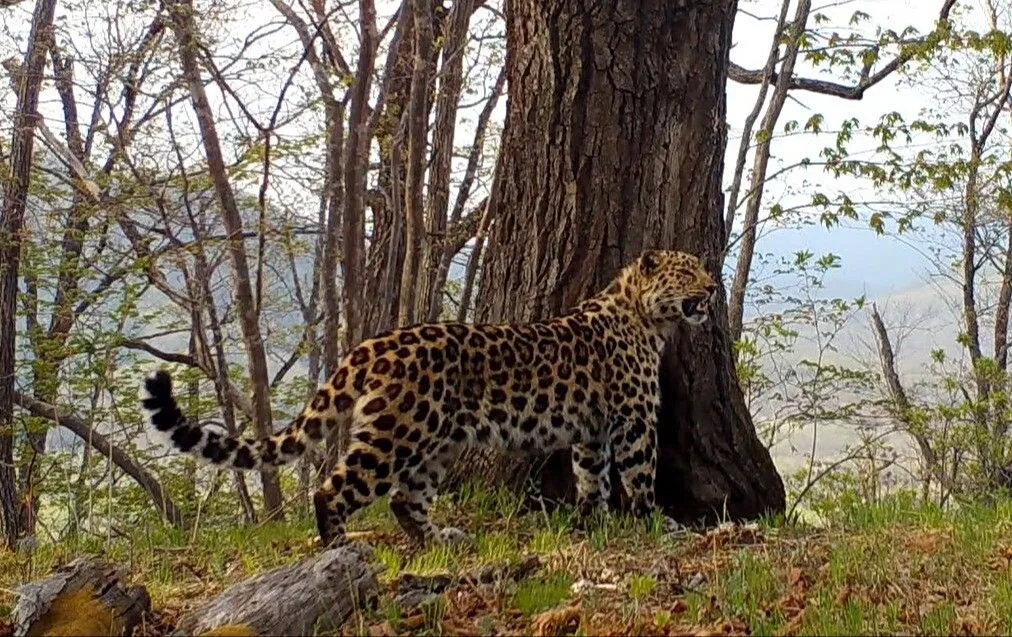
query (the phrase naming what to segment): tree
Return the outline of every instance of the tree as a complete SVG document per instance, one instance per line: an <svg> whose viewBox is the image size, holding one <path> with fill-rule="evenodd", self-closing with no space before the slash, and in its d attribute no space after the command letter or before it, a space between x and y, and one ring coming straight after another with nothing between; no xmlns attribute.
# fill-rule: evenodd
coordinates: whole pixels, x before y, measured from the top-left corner
<svg viewBox="0 0 1012 637"><path fill-rule="evenodd" d="M559 312L601 289L613 274L647 247L675 248L698 254L713 272L719 271L725 235L721 187L725 132L725 85L736 2L689 3L613 0L589 4L579 0L514 0L507 3L507 66L509 97L497 178L489 202L492 224L478 296L478 321L524 321ZM687 522L727 515L736 520L784 510L784 485L757 436L735 377L723 290L714 308L714 320L700 332L680 328L662 363L663 394L659 436L658 502L668 515ZM567 451L553 455L537 474L546 498L570 498L573 489Z"/></svg>
<svg viewBox="0 0 1012 637"><path fill-rule="evenodd" d="M267 389L269 382L266 354L259 324L259 305L255 303L249 265L244 245L242 221L233 189L229 181L211 108L200 75L197 57L197 40L192 3L175 1L169 5L172 27L178 43L183 77L187 83L203 140L209 168L222 211L222 219L228 233L228 245L235 278L236 299L243 337L249 357L248 362L251 382L260 390L253 392L255 433L260 437L272 434L272 417ZM265 506L270 516L281 516L283 500L277 476L263 472L261 478L264 492Z"/></svg>
<svg viewBox="0 0 1012 637"><path fill-rule="evenodd" d="M759 88L753 110L746 118L733 170L725 215L725 228L729 244L738 251L729 297L729 320L731 337L736 341L742 337L744 309L761 221L760 211L764 203L764 189L768 180L772 144L789 93L802 91L851 100L863 99L866 92L902 69L906 64L934 49L946 31L955 0L943 0L935 29L923 37L916 36L909 28L898 34L888 29L870 40L855 33L843 38L837 31L826 32L829 18L816 7L814 15L811 0L798 0L792 21L786 22L791 0L782 0L765 67L757 70L748 70L730 62L729 79L742 84L758 84ZM857 75L857 80L851 84L799 77L795 70L800 59L845 75ZM804 131L819 132L823 116L816 112L804 125ZM739 206L743 206L740 235L731 241ZM813 161L806 159L798 164L779 170L777 174L812 165ZM854 24L867 20L869 15L857 10L849 21ZM744 190L746 160L750 151L753 155L751 170ZM782 218L784 211L776 204L767 219ZM798 127L798 122L789 122L783 127L786 134ZM756 131L755 124L761 112L762 118ZM896 50L894 55L886 56L890 50ZM850 202L843 201L841 209Z"/></svg>
<svg viewBox="0 0 1012 637"><path fill-rule="evenodd" d="M832 168L840 174L856 174L869 178L881 192L898 198L898 231L913 228L915 222L930 218L935 245L921 241L939 280L958 290L960 331L956 338L965 360L947 354L941 345L931 353L932 382L928 390L900 377L891 331L877 309L870 315L891 414L918 446L925 493L933 480L938 486L939 501L988 493L1008 483L1010 462L1009 427L1009 321L1012 299L1012 197L1008 116L1012 109L1012 39L1009 35L1009 0L987 0L978 9L979 13L960 17L947 30L939 53L925 61L921 74L912 79L929 90L939 107L924 109L919 119L908 122L894 114L887 117L874 129L883 145L882 164L833 156ZM970 20L982 17L987 30L979 33Z"/></svg>
<svg viewBox="0 0 1012 637"><path fill-rule="evenodd" d="M18 101L10 154L10 172L6 179L3 203L0 213L0 514L3 518L3 528L7 547L13 546L19 533L13 451L13 410L15 387L16 298L18 290L19 255L21 247L21 236L32 165L35 126L39 118L38 101L48 49L52 39L52 29L56 0L39 0L36 6L23 71L17 81Z"/></svg>

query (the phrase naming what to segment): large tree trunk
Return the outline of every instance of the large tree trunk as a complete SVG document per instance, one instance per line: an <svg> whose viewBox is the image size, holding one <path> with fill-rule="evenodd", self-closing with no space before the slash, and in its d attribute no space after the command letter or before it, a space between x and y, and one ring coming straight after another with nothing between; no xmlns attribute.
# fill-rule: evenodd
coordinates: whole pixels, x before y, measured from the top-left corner
<svg viewBox="0 0 1012 637"><path fill-rule="evenodd" d="M500 160L500 185L491 196L493 227L478 298L478 321L529 320L559 312L603 288L618 269L648 247L674 248L696 253L717 273L723 240L721 177L725 143L725 84L736 0L693 2L611 0L589 3L582 0L510 0L507 4L507 68L510 94ZM663 396L659 434L658 504L671 516L687 523L727 516L741 520L784 510L784 487L770 457L757 437L734 373L723 289L706 328L682 328L662 361ZM544 497L567 500L573 494L568 452L555 454L539 472Z"/></svg>

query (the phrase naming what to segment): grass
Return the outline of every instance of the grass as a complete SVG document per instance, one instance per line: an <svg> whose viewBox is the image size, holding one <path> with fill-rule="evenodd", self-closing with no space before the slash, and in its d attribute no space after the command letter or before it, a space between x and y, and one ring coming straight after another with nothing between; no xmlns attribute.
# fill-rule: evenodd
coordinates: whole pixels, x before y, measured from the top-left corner
<svg viewBox="0 0 1012 637"><path fill-rule="evenodd" d="M434 522L457 526L475 538L473 545L412 549L382 501L357 514L348 529L372 543L383 593L374 610L366 610L344 631L361 634L378 625L415 634L532 634L557 619L564 632L583 634L675 634L705 631L733 634L1012 634L1012 502L967 506L948 511L919 503L912 495L898 495L869 506L845 497L837 508L822 503L818 528L769 520L751 526L725 526L700 534L665 535L661 519L639 520L617 515L581 528L572 509L526 512L510 493L469 488L433 507ZM237 528L205 528L192 535L158 527L110 538L89 538L41 547L30 557L0 554L0 601L9 611L14 587L82 554L98 554L129 569L148 588L163 625L171 626L172 617L235 582L317 552L311 520ZM399 608L393 603L399 578L405 575L450 577L451 585L435 600L419 608ZM469 576L491 570L499 574L476 585ZM506 574L529 561L534 564L518 578Z"/></svg>
<svg viewBox="0 0 1012 637"><path fill-rule="evenodd" d="M530 616L555 607L559 605L569 596L572 582L569 576L564 573L556 573L547 577L524 580L518 584L512 599L513 606L523 615Z"/></svg>

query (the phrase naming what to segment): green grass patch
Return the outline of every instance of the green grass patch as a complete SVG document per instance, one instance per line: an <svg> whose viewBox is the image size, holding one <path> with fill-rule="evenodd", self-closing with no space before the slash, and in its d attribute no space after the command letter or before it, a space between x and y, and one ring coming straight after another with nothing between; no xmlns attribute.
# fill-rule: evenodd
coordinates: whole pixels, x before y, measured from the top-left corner
<svg viewBox="0 0 1012 637"><path fill-rule="evenodd" d="M655 589L657 585L657 581L654 577L647 575L634 575L629 579L628 586L629 595L634 601L641 602L645 601Z"/></svg>
<svg viewBox="0 0 1012 637"><path fill-rule="evenodd" d="M855 635L868 634L870 630L869 625L875 613L874 609L859 601L849 600L841 605L829 593L818 596L815 604L810 605L807 610L799 634L818 636L829 635Z"/></svg>
<svg viewBox="0 0 1012 637"><path fill-rule="evenodd" d="M784 593L784 579L778 568L772 564L765 554L742 551L736 555L732 568L722 581L721 597L727 612L740 617L749 624L754 634L769 633L783 621L783 617L777 612L767 614L766 609Z"/></svg>
<svg viewBox="0 0 1012 637"><path fill-rule="evenodd" d="M397 550L388 546L380 546L375 549L374 554L376 561L383 566L384 571L380 574L380 578L389 581L396 579L400 574L403 568L403 558Z"/></svg>
<svg viewBox="0 0 1012 637"><path fill-rule="evenodd" d="M921 617L920 626L923 634L932 635L951 635L956 633L958 628L955 608L951 602L942 602L937 604Z"/></svg>
<svg viewBox="0 0 1012 637"><path fill-rule="evenodd" d="M428 547L410 560L403 570L418 575L428 575L445 574L456 575L460 569L460 559L457 546L436 544Z"/></svg>
<svg viewBox="0 0 1012 637"><path fill-rule="evenodd" d="M539 555L546 555L558 552L564 547L571 543L571 539L567 533L551 530L537 530L528 545L528 550Z"/></svg>
<svg viewBox="0 0 1012 637"><path fill-rule="evenodd" d="M990 596L990 600L991 610L997 622L998 631L1002 634L1012 634L1012 573L1003 573L997 579L992 589Z"/></svg>
<svg viewBox="0 0 1012 637"><path fill-rule="evenodd" d="M559 605L569 597L572 581L569 575L564 573L556 573L547 577L525 580L518 584L512 598L512 604L520 612L526 616L530 616L555 607Z"/></svg>
<svg viewBox="0 0 1012 637"><path fill-rule="evenodd" d="M478 536L476 549L478 558L482 563L490 565L501 565L514 562L519 556L519 548L516 536L501 532L494 532Z"/></svg>

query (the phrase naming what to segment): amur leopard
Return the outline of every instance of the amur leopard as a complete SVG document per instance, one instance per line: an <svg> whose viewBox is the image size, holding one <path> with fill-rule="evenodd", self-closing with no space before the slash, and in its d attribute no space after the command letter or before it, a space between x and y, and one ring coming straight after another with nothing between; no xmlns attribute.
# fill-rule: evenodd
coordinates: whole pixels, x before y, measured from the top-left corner
<svg viewBox="0 0 1012 637"><path fill-rule="evenodd" d="M609 464L614 461L635 515L649 514L655 507L656 425L660 397L658 364L667 337L678 320L698 325L707 319L708 303L718 286L696 256L677 251L649 250L622 269L605 290L559 317L525 324L491 324L431 323L396 329L363 341L345 356L338 370L322 385L300 415L280 433L258 440L229 436L189 421L176 405L170 375L161 370L146 379L143 404L155 429L167 434L175 447L215 465L244 470L262 470L291 463L338 428L349 427L350 443L332 473L313 495L318 531L324 546L345 542L344 524L351 514L381 496L388 495L392 511L405 532L419 544L464 539L460 530L438 528L428 519L428 509L449 466L466 443L495 446L513 452L547 451L571 446L579 507L586 513L605 506L610 493Z"/></svg>

